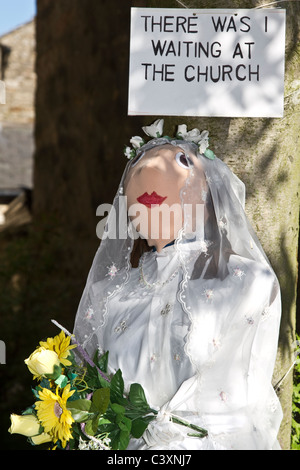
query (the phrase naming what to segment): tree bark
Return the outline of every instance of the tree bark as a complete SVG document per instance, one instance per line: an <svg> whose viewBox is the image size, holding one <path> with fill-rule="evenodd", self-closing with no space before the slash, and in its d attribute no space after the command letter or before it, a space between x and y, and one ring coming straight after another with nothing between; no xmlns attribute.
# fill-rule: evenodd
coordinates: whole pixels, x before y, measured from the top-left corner
<svg viewBox="0 0 300 470"><path fill-rule="evenodd" d="M98 205L112 201L123 170L123 149L135 126L140 127L140 118L126 119L129 45L129 23L130 5L127 1L107 0L67 0L61 1L37 0L37 56L36 67L38 79L36 98L36 107L34 185L34 216L36 220L46 216L53 219L69 240L69 261L73 272L78 272L84 278L99 242L96 233L97 222L96 211Z"/></svg>
<svg viewBox="0 0 300 470"><path fill-rule="evenodd" d="M293 351L292 344L295 339L298 268L297 256L298 252L299 217L300 155L299 123L300 101L300 70L299 49L300 3L289 1L277 4L286 10L286 44L285 107L283 118L189 118L165 117L165 128L166 134L174 132L175 126L181 123L186 123L189 129L196 127L209 130L211 148L245 183L247 190L246 212L267 254L280 281L282 292L282 317L277 361L274 373L273 384L275 385L288 370L293 360ZM202 0L149 0L147 6L157 8L189 8L253 8L261 6L267 2L260 1L246 1L236 0L230 3L224 1ZM283 449L290 449L293 376L291 372L277 390L283 408L284 416L279 435L279 439ZM146 117L145 122L149 123L152 118ZM133 6L141 6L136 1Z"/></svg>

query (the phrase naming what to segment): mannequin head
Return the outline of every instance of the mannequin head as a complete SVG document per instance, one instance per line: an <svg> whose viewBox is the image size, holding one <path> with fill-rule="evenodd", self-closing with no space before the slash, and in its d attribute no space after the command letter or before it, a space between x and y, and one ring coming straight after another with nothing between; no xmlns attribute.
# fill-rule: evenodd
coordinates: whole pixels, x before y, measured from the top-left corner
<svg viewBox="0 0 300 470"><path fill-rule="evenodd" d="M149 247L154 246L158 252L165 246L176 239L179 231L183 225L183 212L180 193L195 163L196 155L189 153L188 155L180 147L169 144L159 145L139 154L132 162L124 183L125 195L127 199L128 213L136 230L142 238L146 239Z"/></svg>

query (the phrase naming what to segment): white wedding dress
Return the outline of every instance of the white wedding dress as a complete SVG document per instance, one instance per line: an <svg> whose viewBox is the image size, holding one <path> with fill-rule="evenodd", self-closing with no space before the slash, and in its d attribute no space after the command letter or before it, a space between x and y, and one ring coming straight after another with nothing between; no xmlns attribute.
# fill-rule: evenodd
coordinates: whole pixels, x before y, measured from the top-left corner
<svg viewBox="0 0 300 470"><path fill-rule="evenodd" d="M229 274L218 286L215 280L202 280L200 292L195 285L200 280L190 281L186 297L186 306L199 313L191 330L189 319L177 299L180 272L178 268L179 260L174 245L160 251L147 253L143 268L143 274L148 284L158 282L157 287L149 290L140 279L140 269L132 269L130 281L122 293L111 300L101 342L103 351L109 351L109 362L112 373L121 368L126 386L136 382L143 386L150 406L161 409L158 419L150 425L143 438L138 440L132 439L129 448L137 450L174 449L204 450L211 449L258 449L264 450L280 448L276 439L276 430L281 419L281 408L271 384L276 346L269 343L266 338L277 334L278 321L272 317L272 309L277 306L270 305L270 289L273 279L271 272L261 264L232 255L229 264ZM207 438L188 437L189 429L170 422L169 417L170 413L207 429L209 433ZM191 350L198 352L192 354L194 363L190 359L189 354Z"/></svg>
<svg viewBox="0 0 300 470"><path fill-rule="evenodd" d="M190 237L185 225L175 244L164 248L161 252L151 251L143 254L136 269L131 266L135 247L126 205L122 198L126 177L132 173L131 161L126 167L106 225L105 235L95 256L77 312L74 330L75 338L91 356L98 350L109 353L109 365L111 372L121 369L127 391L131 383L139 383L143 386L149 405L159 410L158 418L151 423L141 439L131 441L128 449L187 449L265 450L280 449L277 436L282 417L281 406L272 386L272 377L277 351L281 309L280 289L278 281L244 212L245 186L220 159L207 159L191 142L163 138L152 140L140 150L146 152L153 147L170 144L181 148L192 162L189 175L180 193L183 208L185 204L205 206L203 223L196 225L194 239ZM209 435L203 439L189 436L190 429L170 422L170 413L206 429Z"/></svg>

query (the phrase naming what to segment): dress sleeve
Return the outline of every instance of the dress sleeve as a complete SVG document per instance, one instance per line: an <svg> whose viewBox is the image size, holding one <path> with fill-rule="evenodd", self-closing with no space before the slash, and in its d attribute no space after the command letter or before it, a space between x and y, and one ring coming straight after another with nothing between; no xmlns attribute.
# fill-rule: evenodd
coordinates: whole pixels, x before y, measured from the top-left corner
<svg viewBox="0 0 300 470"><path fill-rule="evenodd" d="M282 417L281 407L272 385L272 376L277 353L281 307L280 292L277 280L273 272L263 265L255 262L248 262L239 260L239 264L232 264L227 279L218 285L208 286L213 294L206 304L198 304L198 314L192 320L192 327L187 350L198 371L198 385L185 410L195 411L214 440L228 449L270 450L278 447L277 435Z"/></svg>

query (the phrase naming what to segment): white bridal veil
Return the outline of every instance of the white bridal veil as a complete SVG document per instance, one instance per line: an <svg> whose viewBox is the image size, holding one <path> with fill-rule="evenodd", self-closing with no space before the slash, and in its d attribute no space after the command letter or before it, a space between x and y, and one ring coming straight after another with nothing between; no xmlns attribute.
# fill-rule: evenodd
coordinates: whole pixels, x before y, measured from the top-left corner
<svg viewBox="0 0 300 470"><path fill-rule="evenodd" d="M220 159L207 149L207 133L187 132L185 126L180 126L176 138L163 137L161 132L147 143L136 137L140 146L133 154L142 157L144 152L154 147L169 145L180 148L189 159L189 174L180 193L182 207L203 207L201 224L193 211L186 212L184 225L173 245L163 249L164 265L160 270L161 256L135 240L136 234L128 217L124 188L124 182L134 163L134 159L127 164L110 212L103 237L93 262L76 316L74 333L78 342L90 353L114 348L114 335L118 334L117 350L111 354L115 364L122 364L125 380L140 382L145 386L149 402L156 406L168 408L209 430L209 437L205 444L196 444L190 439L184 448L204 448L210 439L209 448L278 450L277 434L282 417L280 404L271 384L277 349L281 307L279 282L244 212L245 186ZM151 319L147 312L153 307L155 298L159 299L160 318L169 316L169 328L161 339L157 324L150 328ZM148 367L142 349L154 342L160 360ZM156 439L154 433L137 443L137 448L164 448L160 437ZM171 434L167 448L173 449L176 439ZM183 363L183 369L175 369L173 358ZM174 337L181 345L180 352L174 350ZM166 388L166 394L158 396L156 390Z"/></svg>

